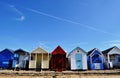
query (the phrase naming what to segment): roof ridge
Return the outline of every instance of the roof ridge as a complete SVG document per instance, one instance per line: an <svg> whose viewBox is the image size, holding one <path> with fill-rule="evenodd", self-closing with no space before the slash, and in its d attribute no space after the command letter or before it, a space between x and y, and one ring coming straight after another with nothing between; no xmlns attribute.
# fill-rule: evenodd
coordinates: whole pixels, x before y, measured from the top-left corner
<svg viewBox="0 0 120 78"><path fill-rule="evenodd" d="M35 49L30 53L48 53L47 51L40 47L39 47ZM40 52L34 52L38 50ZM43 52L41 52L41 51L42 51Z"/></svg>
<svg viewBox="0 0 120 78"><path fill-rule="evenodd" d="M74 51L77 49L79 49L86 53L87 53L87 52L78 46L72 50L68 55L68 56Z"/></svg>

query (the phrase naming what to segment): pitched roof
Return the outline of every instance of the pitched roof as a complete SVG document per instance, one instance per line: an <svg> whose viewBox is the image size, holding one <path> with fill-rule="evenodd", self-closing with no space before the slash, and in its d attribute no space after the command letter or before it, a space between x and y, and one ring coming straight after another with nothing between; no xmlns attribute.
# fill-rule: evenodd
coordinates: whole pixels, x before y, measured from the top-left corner
<svg viewBox="0 0 120 78"><path fill-rule="evenodd" d="M59 46L51 53L54 55L59 54L63 54L63 55L67 53Z"/></svg>
<svg viewBox="0 0 120 78"><path fill-rule="evenodd" d="M2 59L13 59L14 53L14 51L10 49L5 48L7 49L2 50L0 53L0 57L2 57Z"/></svg>
<svg viewBox="0 0 120 78"><path fill-rule="evenodd" d="M27 54L25 53L30 54L28 52L23 50L24 49L18 49L14 51L14 53L23 54Z"/></svg>
<svg viewBox="0 0 120 78"><path fill-rule="evenodd" d="M105 54L109 53L112 49L117 48L119 47L114 46L112 47L107 49L101 52L104 54Z"/></svg>
<svg viewBox="0 0 120 78"><path fill-rule="evenodd" d="M74 52L77 48L78 49L82 51L82 52L87 53L82 49L83 48L77 47L71 51L68 55L69 57L73 51Z"/></svg>
<svg viewBox="0 0 120 78"><path fill-rule="evenodd" d="M11 49L5 48L7 49L2 50L0 53L6 51L7 50L12 53L13 53L15 52Z"/></svg>
<svg viewBox="0 0 120 78"><path fill-rule="evenodd" d="M99 49L95 48L91 50L86 54L89 55L94 51L96 50L99 51Z"/></svg>
<svg viewBox="0 0 120 78"><path fill-rule="evenodd" d="M38 48L32 51L31 53L34 54L40 54L45 53L43 54L48 54L48 52L43 49L39 47Z"/></svg>

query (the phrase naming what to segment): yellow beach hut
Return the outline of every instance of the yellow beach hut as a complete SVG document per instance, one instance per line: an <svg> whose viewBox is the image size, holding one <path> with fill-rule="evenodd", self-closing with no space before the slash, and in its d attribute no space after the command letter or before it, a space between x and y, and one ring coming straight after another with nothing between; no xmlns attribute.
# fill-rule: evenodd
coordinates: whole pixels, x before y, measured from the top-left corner
<svg viewBox="0 0 120 78"><path fill-rule="evenodd" d="M40 70L49 69L49 53L43 49L39 47L38 48L32 51L30 55L31 59L29 61L29 69L33 69Z"/></svg>

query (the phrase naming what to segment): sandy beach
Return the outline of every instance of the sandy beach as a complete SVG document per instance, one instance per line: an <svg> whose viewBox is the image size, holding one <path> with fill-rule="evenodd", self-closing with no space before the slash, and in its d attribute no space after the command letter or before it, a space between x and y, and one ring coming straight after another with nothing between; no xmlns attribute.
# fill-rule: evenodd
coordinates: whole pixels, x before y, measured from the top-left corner
<svg viewBox="0 0 120 78"><path fill-rule="evenodd" d="M47 71L36 71L38 72L34 71L19 71L5 70L0 70L0 78L120 78L120 70L101 70L87 71L65 71L61 72Z"/></svg>

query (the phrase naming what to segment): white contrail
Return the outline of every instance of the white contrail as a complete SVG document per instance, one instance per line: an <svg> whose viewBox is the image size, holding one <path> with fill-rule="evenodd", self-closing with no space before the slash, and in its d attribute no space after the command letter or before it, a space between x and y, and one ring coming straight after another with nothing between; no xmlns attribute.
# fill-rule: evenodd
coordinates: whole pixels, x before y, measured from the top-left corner
<svg viewBox="0 0 120 78"><path fill-rule="evenodd" d="M18 13L18 14L23 15L23 13L17 9L14 5L9 5L9 7L14 8L12 9Z"/></svg>
<svg viewBox="0 0 120 78"><path fill-rule="evenodd" d="M9 7L11 7L14 11L20 15L20 18L16 18L16 20L21 21L25 20L25 18L24 14L13 5L9 5Z"/></svg>
<svg viewBox="0 0 120 78"><path fill-rule="evenodd" d="M3 2L1 2L0 1L1 5L9 7L11 10L15 12L19 15L21 16L19 18L15 18L16 20L21 21L25 20L25 17L23 13L13 5Z"/></svg>
<svg viewBox="0 0 120 78"><path fill-rule="evenodd" d="M120 36L106 31L101 30L92 26L87 25L79 23L80 22L77 22L70 20L62 18L49 14L36 10L28 8L23 8L25 9L32 12L42 15L52 18L58 20L70 23L74 24L79 25L88 29L92 30L103 33L108 34L114 36Z"/></svg>

